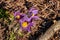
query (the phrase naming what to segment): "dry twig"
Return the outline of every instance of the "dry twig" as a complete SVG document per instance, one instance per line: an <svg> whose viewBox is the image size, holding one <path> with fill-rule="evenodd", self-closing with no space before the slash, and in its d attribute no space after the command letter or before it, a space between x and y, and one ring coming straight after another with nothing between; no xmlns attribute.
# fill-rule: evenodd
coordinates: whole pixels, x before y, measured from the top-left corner
<svg viewBox="0 0 60 40"><path fill-rule="evenodd" d="M47 40L53 36L55 32L59 30L60 28L60 21L57 22L57 23L53 25L48 29L44 35L41 35L41 37L39 37L39 40Z"/></svg>

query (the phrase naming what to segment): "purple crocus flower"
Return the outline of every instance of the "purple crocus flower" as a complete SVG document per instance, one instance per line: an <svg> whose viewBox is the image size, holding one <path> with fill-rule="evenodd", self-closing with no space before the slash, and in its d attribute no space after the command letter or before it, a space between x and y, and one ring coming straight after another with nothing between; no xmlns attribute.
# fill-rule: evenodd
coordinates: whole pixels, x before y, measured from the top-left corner
<svg viewBox="0 0 60 40"><path fill-rule="evenodd" d="M18 11L14 13L14 15L15 19L19 20L25 16L27 15L25 14L20 13L20 11Z"/></svg>
<svg viewBox="0 0 60 40"><path fill-rule="evenodd" d="M38 14L38 10L36 8L32 7L31 8L29 11L30 19L39 19L39 17L35 15Z"/></svg>
<svg viewBox="0 0 60 40"><path fill-rule="evenodd" d="M20 27L22 30L26 30L26 31L30 32L30 28L33 26L33 22L31 22L31 19L26 16L27 17L22 18L24 19L19 20L20 26Z"/></svg>
<svg viewBox="0 0 60 40"><path fill-rule="evenodd" d="M30 17L29 17L25 14L23 14L19 11L15 12L14 15L15 19L17 19L20 24L20 29L25 30L29 32L31 27L34 25L34 21L33 23L32 19L36 19L35 20L40 18L37 16L35 16L38 12L39 11L34 8L31 8L29 12L30 13L33 15Z"/></svg>
<svg viewBox="0 0 60 40"><path fill-rule="evenodd" d="M26 15L25 17L20 20L19 19L20 27L22 30L25 30L29 32L32 31L30 29L34 24L35 23L31 20L34 19L40 19L36 16L28 18Z"/></svg>

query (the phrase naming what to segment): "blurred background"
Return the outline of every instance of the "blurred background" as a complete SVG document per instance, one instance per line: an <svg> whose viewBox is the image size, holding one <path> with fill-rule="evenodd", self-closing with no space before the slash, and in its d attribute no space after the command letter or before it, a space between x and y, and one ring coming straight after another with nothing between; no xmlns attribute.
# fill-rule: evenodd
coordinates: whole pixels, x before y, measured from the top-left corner
<svg viewBox="0 0 60 40"><path fill-rule="evenodd" d="M0 40L60 40L60 0L0 0ZM23 31L25 30L21 31L20 26L20 25L17 21L16 19L15 21L14 13L19 10L20 10L20 12L25 14L29 16L28 13L28 12L31 7L35 7L38 11L38 12L37 16L41 19L37 20L32 20L35 22L33 23L37 23L33 26L35 27L31 27L31 32Z"/></svg>

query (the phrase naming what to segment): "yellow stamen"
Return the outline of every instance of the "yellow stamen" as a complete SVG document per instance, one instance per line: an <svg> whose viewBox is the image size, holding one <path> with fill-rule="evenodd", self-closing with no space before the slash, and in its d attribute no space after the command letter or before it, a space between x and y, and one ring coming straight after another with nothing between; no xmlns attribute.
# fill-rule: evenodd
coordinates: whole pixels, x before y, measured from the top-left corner
<svg viewBox="0 0 60 40"><path fill-rule="evenodd" d="M34 14L31 15L34 16Z"/></svg>
<svg viewBox="0 0 60 40"><path fill-rule="evenodd" d="M22 25L23 28L25 28L29 25L28 24L27 22L23 22Z"/></svg>
<svg viewBox="0 0 60 40"><path fill-rule="evenodd" d="M20 15L17 15L16 18L19 19L20 19Z"/></svg>

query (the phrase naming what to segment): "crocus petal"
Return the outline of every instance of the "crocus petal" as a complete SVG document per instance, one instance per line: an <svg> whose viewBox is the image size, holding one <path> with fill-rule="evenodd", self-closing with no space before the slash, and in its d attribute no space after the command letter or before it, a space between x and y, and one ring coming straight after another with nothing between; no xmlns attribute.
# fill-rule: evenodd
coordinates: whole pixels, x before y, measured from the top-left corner
<svg viewBox="0 0 60 40"><path fill-rule="evenodd" d="M31 23L29 23L27 30L30 31L32 30L30 29L33 25L32 21Z"/></svg>
<svg viewBox="0 0 60 40"><path fill-rule="evenodd" d="M28 11L36 14L38 13L38 10L35 8L33 7Z"/></svg>
<svg viewBox="0 0 60 40"><path fill-rule="evenodd" d="M33 15L38 14L38 10L33 10L32 13L35 14Z"/></svg>
<svg viewBox="0 0 60 40"><path fill-rule="evenodd" d="M27 15L22 13L21 15L23 16L27 16Z"/></svg>
<svg viewBox="0 0 60 40"><path fill-rule="evenodd" d="M36 8L33 7L28 11L31 12Z"/></svg>
<svg viewBox="0 0 60 40"><path fill-rule="evenodd" d="M18 11L14 13L14 16L19 15L20 15L20 11Z"/></svg>
<svg viewBox="0 0 60 40"><path fill-rule="evenodd" d="M32 18L28 18L28 16L26 16L22 19L29 22L31 19Z"/></svg>
<svg viewBox="0 0 60 40"><path fill-rule="evenodd" d="M31 19L35 19L36 20L40 18L38 16L34 16L32 17L31 18Z"/></svg>

